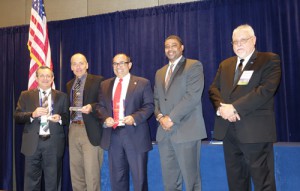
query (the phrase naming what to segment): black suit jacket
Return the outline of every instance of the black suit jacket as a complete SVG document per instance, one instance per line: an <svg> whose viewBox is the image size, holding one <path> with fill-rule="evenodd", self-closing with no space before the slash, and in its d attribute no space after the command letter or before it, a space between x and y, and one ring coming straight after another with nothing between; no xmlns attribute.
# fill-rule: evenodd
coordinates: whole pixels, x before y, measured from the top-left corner
<svg viewBox="0 0 300 191"><path fill-rule="evenodd" d="M101 76L99 76L88 74L86 80L84 87L83 96L83 106L89 104L97 103L98 101L98 94L101 82L105 79ZM95 146L99 146L100 144L102 132L102 122L92 113L88 114L82 114L86 129L87 133L89 139L91 144ZM74 78L67 83L66 88L67 86L67 92L70 99L70 94L75 78Z"/></svg>
<svg viewBox="0 0 300 191"><path fill-rule="evenodd" d="M281 75L280 60L279 56L271 52L264 53L255 51L246 65L243 71L249 70L253 70L253 73L249 82L247 85L241 85L233 84L233 80L237 61L237 57L232 57L223 61L220 65L214 80L209 90L210 97L216 110L220 105L221 102L231 104L235 107L241 118L240 121L235 122L236 129L236 133L240 141L244 143L275 142L276 140L276 128L274 110L274 96L279 84ZM223 139L225 136L230 124L230 121L222 119L222 117L216 116L215 121L214 137L217 139Z"/></svg>
<svg viewBox="0 0 300 191"><path fill-rule="evenodd" d="M137 152L145 152L151 150L152 148L149 126L147 120L150 117L154 110L153 95L153 90L152 92L150 81L144 78L139 77L131 75L126 96L125 103L125 116L132 115L135 121L136 126L132 126L126 125L125 130L127 131L127 135L126 139L131 140ZM109 117L112 117L112 93L114 82L116 78L111 78L102 82L101 89L98 104L93 105L93 111L95 111L102 120L104 120ZM103 128L103 133L101 143L101 148L108 150L110 145L111 138L112 128Z"/></svg>
<svg viewBox="0 0 300 191"><path fill-rule="evenodd" d="M39 137L40 121L37 117L31 122L30 118L31 118L33 111L38 107L40 107L39 96L39 89L34 89L36 90L23 91L20 96L18 101L17 106L15 113L15 119L17 123L26 123L23 131L21 152L27 156L34 154L38 145ZM52 89L51 95L52 99L52 105L53 109L52 114L58 114L61 116L62 124L54 122L49 121L49 126L51 137L48 142L53 146L52 148L56 150L57 155L61 157L63 154L64 150L65 136L63 126L69 122L68 101L67 96L65 93Z"/></svg>

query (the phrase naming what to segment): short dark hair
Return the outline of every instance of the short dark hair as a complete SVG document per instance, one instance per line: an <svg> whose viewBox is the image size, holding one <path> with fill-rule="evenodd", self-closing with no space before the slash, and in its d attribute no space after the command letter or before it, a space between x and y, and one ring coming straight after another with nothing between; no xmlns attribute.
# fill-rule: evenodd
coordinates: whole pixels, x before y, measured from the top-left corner
<svg viewBox="0 0 300 191"><path fill-rule="evenodd" d="M120 55L124 55L127 59L128 62L131 62L131 59L127 54L123 53L119 53L115 55L112 60L113 61L116 56Z"/></svg>
<svg viewBox="0 0 300 191"><path fill-rule="evenodd" d="M44 65L40 66L36 71L36 77L38 77L38 71L44 69L49 69L51 72L53 77L54 77L54 73L53 72L48 66Z"/></svg>
<svg viewBox="0 0 300 191"><path fill-rule="evenodd" d="M170 39L174 39L178 41L182 46L183 44L183 42L179 36L175 35L171 35L169 36L164 40L166 41Z"/></svg>

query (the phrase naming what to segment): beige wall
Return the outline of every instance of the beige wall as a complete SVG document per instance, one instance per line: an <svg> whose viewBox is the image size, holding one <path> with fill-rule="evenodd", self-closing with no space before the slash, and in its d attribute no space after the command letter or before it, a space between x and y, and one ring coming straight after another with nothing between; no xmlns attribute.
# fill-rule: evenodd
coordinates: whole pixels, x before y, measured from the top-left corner
<svg viewBox="0 0 300 191"><path fill-rule="evenodd" d="M100 14L126 10L133 9L138 9L142 8L158 6L162 5L189 2L196 1L198 0L44 0L47 18L47 21L62 20ZM29 23L31 7L32 0L1 0L0 5L0 28L4 27L24 25Z"/></svg>

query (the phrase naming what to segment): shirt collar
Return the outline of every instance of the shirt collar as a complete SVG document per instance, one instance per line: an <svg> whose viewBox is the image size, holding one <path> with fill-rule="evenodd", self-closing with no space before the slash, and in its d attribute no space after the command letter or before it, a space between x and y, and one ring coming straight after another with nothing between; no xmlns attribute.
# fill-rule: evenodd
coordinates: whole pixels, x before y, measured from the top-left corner
<svg viewBox="0 0 300 191"><path fill-rule="evenodd" d="M172 70L173 69L174 71L174 69L182 57L182 55L178 58L172 63L171 64L170 60L168 65L171 66L173 64Z"/></svg>
<svg viewBox="0 0 300 191"><path fill-rule="evenodd" d="M82 82L83 81L87 78L87 73L83 74L80 78L78 77L76 77L76 82L79 78Z"/></svg>
<svg viewBox="0 0 300 191"><path fill-rule="evenodd" d="M254 49L251 54L249 54L245 59L244 57L243 66L245 66L246 65L253 54L255 50L256 49ZM238 57L237 63L240 63L241 58Z"/></svg>
<svg viewBox="0 0 300 191"><path fill-rule="evenodd" d="M48 88L47 90L43 90L39 88L39 91L42 93L45 91L47 96L48 95L49 95L51 91L51 88Z"/></svg>
<svg viewBox="0 0 300 191"><path fill-rule="evenodd" d="M124 81L129 81L130 77L130 73L126 74L122 79ZM118 77L116 77L116 81L118 82L120 78Z"/></svg>

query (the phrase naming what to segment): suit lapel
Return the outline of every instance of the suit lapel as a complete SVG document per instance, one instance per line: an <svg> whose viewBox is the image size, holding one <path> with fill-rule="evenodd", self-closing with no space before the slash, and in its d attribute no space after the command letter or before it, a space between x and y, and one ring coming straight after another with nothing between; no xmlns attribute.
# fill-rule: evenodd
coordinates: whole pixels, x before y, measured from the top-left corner
<svg viewBox="0 0 300 191"><path fill-rule="evenodd" d="M237 81L234 85L234 78L237 66L236 67L237 62L237 58L238 60L237 55L234 60L233 59L232 64L231 62L229 66L229 70L228 72L230 77L228 86L231 87L232 87L232 92L235 87L236 87Z"/></svg>
<svg viewBox="0 0 300 191"><path fill-rule="evenodd" d="M117 78L112 78L109 83L108 86L107 90L109 90L105 93L107 94L107 98L110 100L107 101L108 103L107 109L111 112L112 112L112 105L113 99L112 95L114 83L116 79Z"/></svg>
<svg viewBox="0 0 300 191"><path fill-rule="evenodd" d="M257 51L255 51L252 55L251 57L247 63L244 69L244 70L248 70L251 69L257 57Z"/></svg>
<svg viewBox="0 0 300 191"><path fill-rule="evenodd" d="M229 64L228 71L225 71L225 73L228 73L230 77L229 82L228 87L233 87L234 85L233 83L235 71L236 69L237 57L235 57L235 59Z"/></svg>
<svg viewBox="0 0 300 191"><path fill-rule="evenodd" d="M50 107L52 107L52 115L53 113L57 113L56 110L56 106L55 108L57 101L57 96L56 92L52 89L51 90L51 102Z"/></svg>
<svg viewBox="0 0 300 191"><path fill-rule="evenodd" d="M86 79L84 86L83 93L83 105L87 105L85 104L88 103L86 99L87 99L88 90L90 90L90 87L91 83L90 83L93 79L92 80L92 75L91 77L88 73Z"/></svg>
<svg viewBox="0 0 300 191"><path fill-rule="evenodd" d="M135 76L131 75L130 78L129 85L128 83L128 88L126 93L125 102L125 110L126 112L126 108L129 98L130 100L133 96L132 95L135 90L136 86L137 86L138 82L137 78Z"/></svg>
<svg viewBox="0 0 300 191"><path fill-rule="evenodd" d="M168 64L166 65L162 68L162 74L161 78L163 78L161 80L163 89L166 89L164 88L165 86L165 79L167 74Z"/></svg>
<svg viewBox="0 0 300 191"><path fill-rule="evenodd" d="M39 89L35 89L34 91L33 89L32 97L34 104L35 108L40 107L41 107L41 101L39 93Z"/></svg>
<svg viewBox="0 0 300 191"><path fill-rule="evenodd" d="M184 65L186 61L185 57L182 56L182 57L179 61L175 68L174 69L171 77L169 82L167 90L168 90L171 85L173 81L173 80L177 74L178 70ZM165 86L165 79L164 81L164 88ZM166 76L166 71L165 74Z"/></svg>

